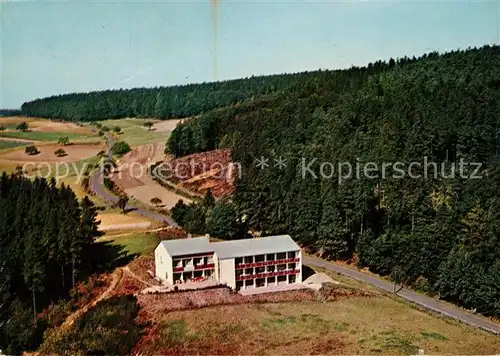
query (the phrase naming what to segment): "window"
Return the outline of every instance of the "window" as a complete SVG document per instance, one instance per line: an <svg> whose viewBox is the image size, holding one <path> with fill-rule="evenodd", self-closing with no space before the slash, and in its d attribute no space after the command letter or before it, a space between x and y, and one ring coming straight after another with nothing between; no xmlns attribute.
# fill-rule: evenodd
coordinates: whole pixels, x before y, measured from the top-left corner
<svg viewBox="0 0 500 356"><path fill-rule="evenodd" d="M271 284L275 284L276 278L277 277L272 276L274 277L268 277L267 279L268 285Z"/></svg>
<svg viewBox="0 0 500 356"><path fill-rule="evenodd" d="M268 266L266 268L267 272L274 272L275 270L275 266L273 265Z"/></svg>
<svg viewBox="0 0 500 356"><path fill-rule="evenodd" d="M296 267L296 263L289 263L288 265L288 269L290 270L294 270Z"/></svg>
<svg viewBox="0 0 500 356"><path fill-rule="evenodd" d="M278 276L278 284L281 283L286 282L287 280L287 276Z"/></svg>
<svg viewBox="0 0 500 356"><path fill-rule="evenodd" d="M281 264L277 266L277 270L280 271L284 271L286 269L286 265L285 264Z"/></svg>
<svg viewBox="0 0 500 356"><path fill-rule="evenodd" d="M203 264L202 261L204 260L201 258L195 258L194 260L194 264L197 265Z"/></svg>
<svg viewBox="0 0 500 356"><path fill-rule="evenodd" d="M296 276L294 275L289 275L288 278L289 283L295 283L296 281Z"/></svg>
<svg viewBox="0 0 500 356"><path fill-rule="evenodd" d="M263 278L259 278L261 279L257 279L256 282L256 287L264 287L265 285L265 279Z"/></svg>
<svg viewBox="0 0 500 356"><path fill-rule="evenodd" d="M235 265L242 264L243 262L243 258L239 257L235 259Z"/></svg>
<svg viewBox="0 0 500 356"><path fill-rule="evenodd" d="M267 254L266 259L268 261L274 261L275 259L275 254Z"/></svg>
<svg viewBox="0 0 500 356"><path fill-rule="evenodd" d="M237 269L235 272L235 274L237 277L243 275L243 270L241 269Z"/></svg>
<svg viewBox="0 0 500 356"><path fill-rule="evenodd" d="M246 256L244 259L245 263L253 263L253 256Z"/></svg>
<svg viewBox="0 0 500 356"><path fill-rule="evenodd" d="M254 284L254 280L252 279L247 280L245 282L246 286L253 286Z"/></svg>
<svg viewBox="0 0 500 356"><path fill-rule="evenodd" d="M255 270L256 274L261 274L265 272L265 267L257 267Z"/></svg>
<svg viewBox="0 0 500 356"><path fill-rule="evenodd" d="M288 258L295 258L296 256L296 255L295 251L291 252L288 252Z"/></svg>
<svg viewBox="0 0 500 356"><path fill-rule="evenodd" d="M286 253L278 253L277 255L277 259L279 260L286 259Z"/></svg>
<svg viewBox="0 0 500 356"><path fill-rule="evenodd" d="M248 275L254 274L253 273L253 268L246 268L245 270L245 274Z"/></svg>
<svg viewBox="0 0 500 356"><path fill-rule="evenodd" d="M236 290L241 290L239 289L243 288L243 281L237 281L236 284Z"/></svg>
<svg viewBox="0 0 500 356"><path fill-rule="evenodd" d="M259 255L255 256L255 262L264 262L265 258L265 255Z"/></svg>

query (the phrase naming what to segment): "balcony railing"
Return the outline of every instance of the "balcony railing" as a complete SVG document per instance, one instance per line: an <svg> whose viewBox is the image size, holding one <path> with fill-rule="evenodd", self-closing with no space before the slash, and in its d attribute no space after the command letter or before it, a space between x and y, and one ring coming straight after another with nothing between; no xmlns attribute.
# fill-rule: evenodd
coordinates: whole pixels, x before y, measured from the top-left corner
<svg viewBox="0 0 500 356"><path fill-rule="evenodd" d="M195 270L206 269L212 269L214 268L214 264L205 264L203 265L195 265Z"/></svg>
<svg viewBox="0 0 500 356"><path fill-rule="evenodd" d="M271 277L288 275L295 274L299 274L300 270L296 269L294 270L290 270L277 272L265 273L261 274L245 275L236 276L236 280L239 281L241 280L256 279Z"/></svg>
<svg viewBox="0 0 500 356"><path fill-rule="evenodd" d="M267 266L268 265L283 264L295 262L299 262L301 258L288 258L290 259L285 259L268 261L249 263L244 263L238 264L236 265L236 269Z"/></svg>
<svg viewBox="0 0 500 356"><path fill-rule="evenodd" d="M215 265L213 264L206 264L202 265L198 265L194 266L194 270L212 269L214 269ZM173 268L173 272L183 272L187 266L185 267L175 267ZM188 266L191 267L192 269L192 266Z"/></svg>

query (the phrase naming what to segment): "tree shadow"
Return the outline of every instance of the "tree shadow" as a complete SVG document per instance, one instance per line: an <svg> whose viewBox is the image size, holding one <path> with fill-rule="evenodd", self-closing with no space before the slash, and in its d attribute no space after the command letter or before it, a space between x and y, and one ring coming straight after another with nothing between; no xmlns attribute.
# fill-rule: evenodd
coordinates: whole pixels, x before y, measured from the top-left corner
<svg viewBox="0 0 500 356"><path fill-rule="evenodd" d="M139 254L131 254L125 250L125 246L116 244L112 244L112 241L105 241L101 242L94 242L94 252L92 257L93 261L92 261L98 272L110 272L119 267L126 265L132 261Z"/></svg>
<svg viewBox="0 0 500 356"><path fill-rule="evenodd" d="M306 265L303 265L302 268L302 281L306 280L308 278L316 273L312 268Z"/></svg>

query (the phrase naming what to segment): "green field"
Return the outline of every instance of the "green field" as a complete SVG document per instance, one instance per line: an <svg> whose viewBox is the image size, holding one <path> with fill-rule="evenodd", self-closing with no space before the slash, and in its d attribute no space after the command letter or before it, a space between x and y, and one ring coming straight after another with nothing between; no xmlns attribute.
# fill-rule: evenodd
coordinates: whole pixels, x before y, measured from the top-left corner
<svg viewBox="0 0 500 356"><path fill-rule="evenodd" d="M104 126L107 126L112 131L116 125L122 129L122 134L117 135L120 141L126 141L131 147L152 143L161 142L165 142L170 134L166 132L162 132L148 131L143 125L146 121L157 122L159 120L143 119L120 119L116 120L108 120L99 122Z"/></svg>
<svg viewBox="0 0 500 356"><path fill-rule="evenodd" d="M141 233L136 233L132 234L122 235L116 236L110 235L106 235L99 239L99 241L111 241L111 244L121 246L123 250L131 254L147 255L152 253L158 244L159 240L155 234Z"/></svg>
<svg viewBox="0 0 500 356"><path fill-rule="evenodd" d="M68 137L70 141L73 140L92 137L94 137L90 135L77 133L67 132L54 132L32 131L25 132L17 131L10 131L6 132L1 132L0 137L19 138L37 141L47 141L49 142L54 141L58 141L62 137Z"/></svg>
<svg viewBox="0 0 500 356"><path fill-rule="evenodd" d="M290 303L251 304L232 306L221 306L181 311L174 311L157 316L158 330L142 351L146 354L156 354L169 349L179 355L187 355L200 353L213 354L293 355L320 354L414 355L423 350L425 354L496 354L500 346L500 341L498 337L460 324L430 315L383 296L367 297L352 296L334 301L324 302L299 301Z"/></svg>
<svg viewBox="0 0 500 356"><path fill-rule="evenodd" d="M13 141L9 141L1 140L0 138L0 150L5 149L13 148L23 146L29 144L25 142Z"/></svg>

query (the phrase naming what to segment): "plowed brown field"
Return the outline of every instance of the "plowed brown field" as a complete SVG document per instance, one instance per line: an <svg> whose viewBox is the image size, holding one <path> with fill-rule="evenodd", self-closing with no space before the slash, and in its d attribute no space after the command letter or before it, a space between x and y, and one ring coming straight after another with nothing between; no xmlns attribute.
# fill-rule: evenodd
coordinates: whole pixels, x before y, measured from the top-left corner
<svg viewBox="0 0 500 356"><path fill-rule="evenodd" d="M164 148L164 143L154 143L136 147L130 152L120 159L119 165L112 178L129 197L132 197L145 204L152 205L150 199L156 197L162 200L160 207L170 209L181 199L186 203L190 203L191 201L173 192L168 190L153 180L147 171L148 166L165 159Z"/></svg>
<svg viewBox="0 0 500 356"><path fill-rule="evenodd" d="M218 198L231 194L234 190L234 182L239 168L231 162L231 151L228 149L220 149L191 155L176 159L170 160L163 165L164 172L164 176L169 178L170 181L178 186L182 190L186 190L196 195L204 195L210 189L215 197Z"/></svg>

